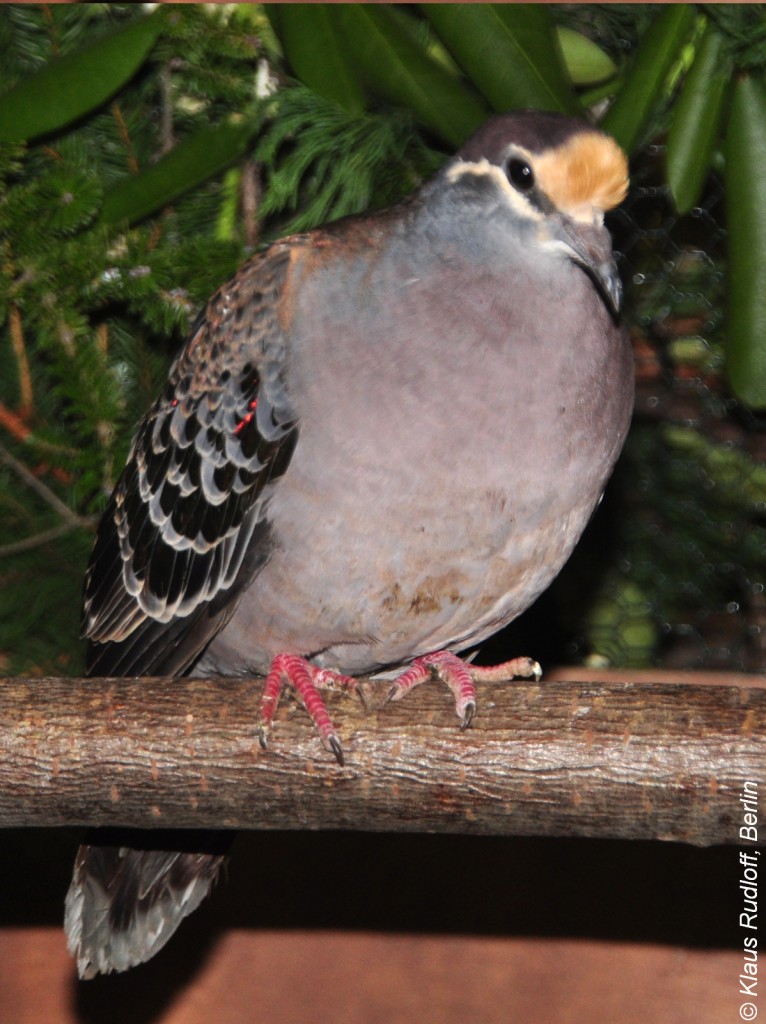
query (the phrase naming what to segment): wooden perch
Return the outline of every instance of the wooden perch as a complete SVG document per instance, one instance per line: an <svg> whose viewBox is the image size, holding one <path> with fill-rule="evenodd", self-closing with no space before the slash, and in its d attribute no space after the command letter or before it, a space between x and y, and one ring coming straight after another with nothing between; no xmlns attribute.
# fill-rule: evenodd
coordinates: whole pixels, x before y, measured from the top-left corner
<svg viewBox="0 0 766 1024"><path fill-rule="evenodd" d="M345 747L346 767L342 769L321 746L306 713L289 699L282 703L267 752L259 747L255 725L260 685L257 680L119 679L0 679L0 827L63 825L280 829L336 829L664 839L698 844L739 843L746 783L766 794L766 691L763 681L740 675L733 686L659 682L551 681L479 685L477 714L471 729L460 732L446 688L423 684L402 702L375 711L344 695L329 692L326 700ZM388 686L364 684L371 704L379 706Z"/></svg>

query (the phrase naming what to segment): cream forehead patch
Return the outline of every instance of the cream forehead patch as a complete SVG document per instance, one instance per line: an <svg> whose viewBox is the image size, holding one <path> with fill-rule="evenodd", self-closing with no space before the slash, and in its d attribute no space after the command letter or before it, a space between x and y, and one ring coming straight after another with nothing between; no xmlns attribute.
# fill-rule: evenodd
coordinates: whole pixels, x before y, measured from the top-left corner
<svg viewBox="0 0 766 1024"><path fill-rule="evenodd" d="M593 132L583 132L573 136L562 146L548 150L533 158L533 167L538 185L560 211L573 216L589 208L606 211L616 206L624 199L628 189L628 164L626 155L612 138Z"/></svg>

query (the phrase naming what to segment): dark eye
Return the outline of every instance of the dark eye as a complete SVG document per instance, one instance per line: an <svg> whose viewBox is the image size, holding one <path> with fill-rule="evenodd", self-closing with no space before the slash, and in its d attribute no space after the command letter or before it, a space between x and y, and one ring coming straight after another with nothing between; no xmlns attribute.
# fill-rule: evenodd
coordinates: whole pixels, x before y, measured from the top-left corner
<svg viewBox="0 0 766 1024"><path fill-rule="evenodd" d="M508 162L507 175L509 180L519 191L526 192L533 188L535 183L534 174L529 164L520 159L513 159Z"/></svg>

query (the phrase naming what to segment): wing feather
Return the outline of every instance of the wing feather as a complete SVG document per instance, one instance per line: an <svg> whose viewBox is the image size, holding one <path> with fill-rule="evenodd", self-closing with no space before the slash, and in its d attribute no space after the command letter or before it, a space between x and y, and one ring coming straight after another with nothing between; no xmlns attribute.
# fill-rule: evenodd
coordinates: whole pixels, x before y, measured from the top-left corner
<svg viewBox="0 0 766 1024"><path fill-rule="evenodd" d="M172 367L166 386L139 426L126 465L100 523L86 576L83 606L83 634L89 641L88 671L92 674L142 674L186 671L231 614L242 591L269 555L270 539L266 511L269 489L287 468L297 437L297 424L286 386L289 352L280 317L280 303L304 236L296 236L251 259L212 299L192 329L189 340Z"/></svg>

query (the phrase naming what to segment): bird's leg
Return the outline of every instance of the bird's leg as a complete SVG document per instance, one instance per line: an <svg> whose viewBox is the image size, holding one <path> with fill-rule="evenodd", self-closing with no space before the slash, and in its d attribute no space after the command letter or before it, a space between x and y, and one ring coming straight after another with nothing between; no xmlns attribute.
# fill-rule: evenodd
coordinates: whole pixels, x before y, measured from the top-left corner
<svg viewBox="0 0 766 1024"><path fill-rule="evenodd" d="M333 753L340 765L344 764L341 742L319 692L319 688L339 688L348 692L356 688L358 680L332 670L319 668L300 656L280 652L272 661L261 695L259 737L262 747L266 747L269 733L284 685L290 685L295 690L312 720L326 749ZM540 679L541 669L537 662L527 657L520 657L495 666L473 666L449 651L440 651L417 658L395 681L386 700L401 700L413 687L435 677L449 686L455 701L455 709L463 728L469 726L476 710L475 682L498 682L517 677Z"/></svg>
<svg viewBox="0 0 766 1024"><path fill-rule="evenodd" d="M461 721L461 728L469 727L476 708L475 682L503 681L518 677L540 679L542 671L537 662L527 657L521 657L493 666L473 666L449 651L439 651L415 659L410 666L396 679L387 700L400 700L414 687L431 678L438 678L450 688L455 700L455 710Z"/></svg>
<svg viewBox="0 0 766 1024"><path fill-rule="evenodd" d="M476 703L475 685L467 664L456 656L444 650L417 658L412 663L409 668L397 677L386 699L395 701L401 699L416 686L435 677L447 684L454 695L456 712L461 720L461 729L469 725L475 711Z"/></svg>
<svg viewBox="0 0 766 1024"><path fill-rule="evenodd" d="M296 691L318 732L325 748L332 752L341 766L345 763L341 743L318 688L341 688L347 691L353 690L357 683L356 679L328 669L321 669L299 656L280 652L272 661L262 691L260 707L259 739L262 747L266 747L269 733L283 687L288 683Z"/></svg>

